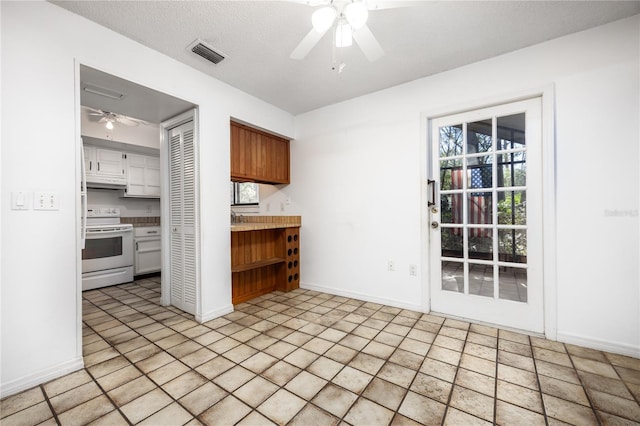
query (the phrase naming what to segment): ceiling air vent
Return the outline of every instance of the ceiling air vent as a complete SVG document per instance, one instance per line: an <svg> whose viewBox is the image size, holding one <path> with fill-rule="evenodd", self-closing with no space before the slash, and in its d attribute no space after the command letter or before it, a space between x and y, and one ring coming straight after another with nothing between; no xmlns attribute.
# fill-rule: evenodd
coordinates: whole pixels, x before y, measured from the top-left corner
<svg viewBox="0 0 640 426"><path fill-rule="evenodd" d="M197 40L188 47L194 53L215 64L219 63L226 58L225 56L219 52L217 52L207 45L201 40Z"/></svg>

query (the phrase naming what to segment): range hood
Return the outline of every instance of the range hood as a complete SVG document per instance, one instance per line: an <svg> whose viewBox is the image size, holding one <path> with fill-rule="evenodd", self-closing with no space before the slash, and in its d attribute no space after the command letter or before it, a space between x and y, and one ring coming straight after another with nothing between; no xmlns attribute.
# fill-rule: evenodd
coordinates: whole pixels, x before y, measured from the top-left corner
<svg viewBox="0 0 640 426"><path fill-rule="evenodd" d="M113 177L91 176L87 176L86 184L87 188L110 189L117 189L115 190L125 189L127 184L125 177Z"/></svg>

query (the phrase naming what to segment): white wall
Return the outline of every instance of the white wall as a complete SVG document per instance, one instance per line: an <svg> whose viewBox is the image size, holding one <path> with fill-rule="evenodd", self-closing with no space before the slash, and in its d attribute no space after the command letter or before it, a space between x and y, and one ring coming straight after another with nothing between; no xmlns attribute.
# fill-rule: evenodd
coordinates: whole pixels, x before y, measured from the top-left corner
<svg viewBox="0 0 640 426"><path fill-rule="evenodd" d="M551 235L547 242L557 253L557 293L549 296L557 300L557 331L558 340L640 356L639 228L638 224L639 176L639 20L638 16L617 22L315 111L296 117L296 140L292 145L292 183L287 190L300 208L304 223L302 238L302 280L305 287L419 309L429 283L408 275L408 264L421 262L421 211L421 166L425 140L421 133L420 113L453 111L464 105L482 106L488 100L507 99L522 92L555 85L557 214L545 217L545 222L557 220L556 244ZM387 260L396 262L396 272L387 272Z"/></svg>
<svg viewBox="0 0 640 426"><path fill-rule="evenodd" d="M81 123L76 122L75 75L78 62L199 105L200 131L200 182L202 277L200 315L208 316L231 308L229 235L229 118L234 116L284 135L293 134L293 116L93 23L46 2L0 2L2 47L2 131L1 182L2 186L1 335L0 394L4 396L81 367L81 347L78 274L80 270L77 230L79 174L80 161L78 140ZM53 191L59 195L60 207L58 211L10 211L10 192L18 190L27 191L42 190ZM107 45L110 49L95 49Z"/></svg>

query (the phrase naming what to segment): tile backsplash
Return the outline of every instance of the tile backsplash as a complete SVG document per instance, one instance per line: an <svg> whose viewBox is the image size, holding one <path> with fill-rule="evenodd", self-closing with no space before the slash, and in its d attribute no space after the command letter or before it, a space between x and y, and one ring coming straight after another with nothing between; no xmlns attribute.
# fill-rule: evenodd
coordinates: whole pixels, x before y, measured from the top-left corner
<svg viewBox="0 0 640 426"><path fill-rule="evenodd" d="M136 227L149 226L160 226L161 223L160 216L155 216L151 217L121 217L120 220L121 223L133 224L135 228Z"/></svg>

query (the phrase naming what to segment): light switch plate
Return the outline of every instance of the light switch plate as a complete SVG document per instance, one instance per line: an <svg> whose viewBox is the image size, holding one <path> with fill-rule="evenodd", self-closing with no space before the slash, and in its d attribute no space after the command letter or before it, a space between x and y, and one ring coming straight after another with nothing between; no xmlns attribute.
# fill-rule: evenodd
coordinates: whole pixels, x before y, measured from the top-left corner
<svg viewBox="0 0 640 426"><path fill-rule="evenodd" d="M59 201L58 194L53 192L39 191L34 192L33 201L33 210L59 210Z"/></svg>
<svg viewBox="0 0 640 426"><path fill-rule="evenodd" d="M11 193L11 210L29 210L31 207L31 193L23 191L16 191Z"/></svg>

